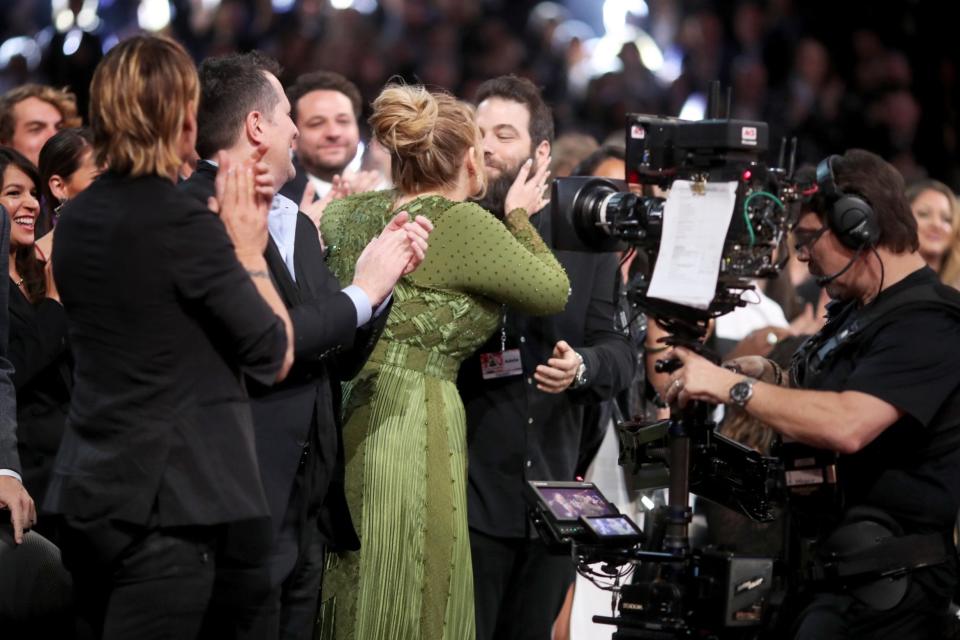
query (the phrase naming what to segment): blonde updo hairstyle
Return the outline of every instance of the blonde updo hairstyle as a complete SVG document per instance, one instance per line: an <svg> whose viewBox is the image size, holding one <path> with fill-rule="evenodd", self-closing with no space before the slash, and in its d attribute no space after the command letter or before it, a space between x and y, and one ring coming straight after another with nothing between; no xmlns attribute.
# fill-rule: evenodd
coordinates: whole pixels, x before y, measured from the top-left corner
<svg viewBox="0 0 960 640"><path fill-rule="evenodd" d="M473 146L477 175L481 186L479 192L470 196L481 197L486 188L485 173L483 169L482 141L472 107L444 92L431 92L422 86L392 84L387 86L373 102L373 113L368 121L377 140L391 155L391 172L394 185L404 194L416 194L431 190L449 188L455 186L465 153Z"/></svg>

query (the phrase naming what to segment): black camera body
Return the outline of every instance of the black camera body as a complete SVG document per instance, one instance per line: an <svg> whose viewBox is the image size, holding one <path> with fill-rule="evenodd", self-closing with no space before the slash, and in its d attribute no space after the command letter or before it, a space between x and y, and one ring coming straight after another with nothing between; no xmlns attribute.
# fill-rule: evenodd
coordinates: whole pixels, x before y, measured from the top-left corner
<svg viewBox="0 0 960 640"><path fill-rule="evenodd" d="M623 251L633 247L643 255L641 276L631 287L627 294L634 305L655 315L701 320L721 315L745 304L742 293L753 288L750 280L775 276L786 257L785 242L793 218L787 204L796 199L797 190L785 169L768 167L762 158L769 148L767 123L716 118L696 122L630 113L626 125L626 175L624 181L592 177L575 177L555 179L552 186L554 247L574 251ZM709 309L701 310L645 296L659 251L664 222L665 194L654 189L666 190L677 180L687 180L697 185L719 182L737 182L737 194L721 260L716 293ZM716 215L730 215L730 211L718 211Z"/></svg>

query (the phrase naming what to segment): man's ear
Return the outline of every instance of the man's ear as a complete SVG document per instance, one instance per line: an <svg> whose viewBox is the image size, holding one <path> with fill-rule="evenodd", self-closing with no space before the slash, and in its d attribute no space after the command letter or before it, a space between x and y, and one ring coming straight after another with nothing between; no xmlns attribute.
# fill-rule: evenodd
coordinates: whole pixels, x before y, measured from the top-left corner
<svg viewBox="0 0 960 640"><path fill-rule="evenodd" d="M245 133L248 140L254 148L264 142L263 119L263 114L258 111L250 111L245 118Z"/></svg>
<svg viewBox="0 0 960 640"><path fill-rule="evenodd" d="M539 167L543 165L551 155L551 145L549 141L543 139L537 146L534 152L535 165Z"/></svg>

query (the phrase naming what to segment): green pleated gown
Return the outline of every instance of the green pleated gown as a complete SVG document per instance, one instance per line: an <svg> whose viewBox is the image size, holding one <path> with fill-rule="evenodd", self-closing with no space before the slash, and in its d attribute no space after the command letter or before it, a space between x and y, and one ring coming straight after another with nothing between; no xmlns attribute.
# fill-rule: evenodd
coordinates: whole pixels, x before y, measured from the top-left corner
<svg viewBox="0 0 960 640"><path fill-rule="evenodd" d="M392 309L380 341L360 374L344 387L344 433L347 500L362 543L360 552L329 553L323 586L319 625L320 638L371 640L471 640L475 637L472 570L466 510L467 453L465 415L455 384L459 364L498 329L502 303L529 314L554 314L564 309L570 287L566 274L520 210L510 213L503 223L475 204L453 202L438 196L423 196L401 208L430 219L434 225L426 258L417 271L401 280L394 291ZM322 234L330 250L329 265L344 286L352 280L355 262L366 243L381 231L393 214L395 191L358 194L330 204L321 223Z"/></svg>

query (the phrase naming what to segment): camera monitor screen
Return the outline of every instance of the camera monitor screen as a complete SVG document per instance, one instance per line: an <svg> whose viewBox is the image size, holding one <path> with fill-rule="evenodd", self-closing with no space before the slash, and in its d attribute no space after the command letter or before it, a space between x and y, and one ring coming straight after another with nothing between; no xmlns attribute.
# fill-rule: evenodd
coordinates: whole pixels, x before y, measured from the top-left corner
<svg viewBox="0 0 960 640"><path fill-rule="evenodd" d="M611 516L589 517L583 519L583 520L592 533L599 539L604 540L622 540L639 539L642 534L635 524L625 515Z"/></svg>
<svg viewBox="0 0 960 640"><path fill-rule="evenodd" d="M535 488L555 518L560 521L576 521L581 517L612 515L616 515L618 511L603 496L597 488L590 483L577 486L558 486L540 485Z"/></svg>

